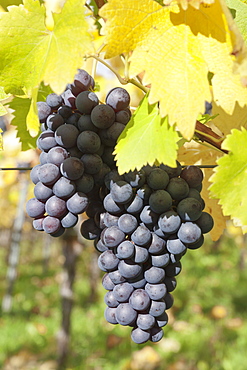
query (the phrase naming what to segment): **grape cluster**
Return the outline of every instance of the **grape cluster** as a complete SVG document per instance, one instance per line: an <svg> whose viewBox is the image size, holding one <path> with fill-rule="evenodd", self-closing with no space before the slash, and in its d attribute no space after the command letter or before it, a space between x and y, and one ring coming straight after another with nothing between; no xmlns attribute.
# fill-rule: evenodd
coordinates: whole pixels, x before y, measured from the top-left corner
<svg viewBox="0 0 247 370"><path fill-rule="evenodd" d="M121 88L114 88L108 93L105 104L99 104L99 99L93 91L95 83L92 77L85 70L78 70L73 83L67 86L66 90L60 95L52 93L47 96L46 101L37 103L38 113L42 131L37 140L37 147L41 150L40 163L31 170L31 179L34 184L34 197L29 200L26 207L28 215L33 218L33 225L35 229L46 232L53 236L61 236L66 229L75 226L78 221L78 215L93 207L95 195L98 191L106 174L116 167L112 153L118 137L123 130L131 115L128 108L130 100L128 92Z"/></svg>
<svg viewBox="0 0 247 370"><path fill-rule="evenodd" d="M85 239L94 240L95 249L99 252L98 263L100 269L105 272L102 283L106 290L105 299L106 306L105 317L108 322L132 327L131 339L138 344L149 341L158 342L163 336L163 328L168 322L167 310L174 304L171 292L176 288L176 277L181 271L181 259L189 249L198 249L203 243L205 234L213 228L213 220L210 214L203 211L205 204L200 194L202 187L203 174L199 167L193 166L183 168L178 161L175 169L164 165L156 166L145 166L139 171L134 171L120 175L117 169L113 154L117 139L129 121L131 114L129 108L130 98L128 92L122 88L114 88L107 94L105 104L100 104L97 95L93 92L94 80L85 70L79 70L74 80L61 95L49 94L45 102L38 102L38 113L42 131L37 141L37 146L41 150L40 163L31 170L31 178L34 184L34 197L27 202L27 212L33 219L34 228L48 233L53 236L59 236L68 228L75 226L78 220L78 215L84 212L88 218L82 222L80 229L81 234Z"/></svg>
<svg viewBox="0 0 247 370"><path fill-rule="evenodd" d="M103 278L103 285L107 292L105 296L106 309L105 317L108 322L115 324L128 325L132 327L132 340L137 343L143 343L149 340L156 343L163 337L163 328L169 320L166 311L173 305L173 298L171 293L176 287L176 277L181 271L181 259L188 249L198 249L203 243L203 235L211 230L213 226L213 220L210 214L204 211L204 202L200 194L202 186L203 174L199 167L189 166L183 169L177 161L177 167L173 168L163 165L157 167L145 166L139 171L134 171L120 176L115 169L107 174L100 192L101 197L98 201L103 210L98 209L96 213L82 223L81 230L82 235L89 239L95 239L95 247L101 253L98 259L99 268L106 273Z"/></svg>

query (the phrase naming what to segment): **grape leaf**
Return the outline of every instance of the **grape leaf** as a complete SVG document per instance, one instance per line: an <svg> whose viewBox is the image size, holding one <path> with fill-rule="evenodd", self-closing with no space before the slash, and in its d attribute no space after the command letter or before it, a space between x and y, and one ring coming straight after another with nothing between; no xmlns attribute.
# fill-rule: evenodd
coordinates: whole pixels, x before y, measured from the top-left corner
<svg viewBox="0 0 247 370"><path fill-rule="evenodd" d="M21 97L16 97L9 103L9 107L14 110L14 117L11 122L12 125L16 126L17 130L17 135L20 139L20 141L22 145L22 150L27 150L31 148L35 148L36 146L36 138L34 138L30 135L25 126L25 123L27 119L28 113L29 115L32 100L26 97L27 98ZM30 116L29 120L33 118L31 117Z"/></svg>
<svg viewBox="0 0 247 370"><path fill-rule="evenodd" d="M239 225L245 228L244 232L247 232L247 211L246 213L247 205L247 153L246 149L247 145L247 130L243 127L241 130L233 129L231 133L227 136L222 145L223 149L229 150L229 154L226 154L217 161L218 166L209 181L213 183L210 187L211 194L214 198L218 198L223 210L224 215L229 216Z"/></svg>
<svg viewBox="0 0 247 370"><path fill-rule="evenodd" d="M161 118L157 104L149 105L147 94L145 96L134 114L119 138L115 150L118 171L122 174L136 168L139 170L142 166L148 163L152 165L155 161L166 164L172 167L176 167L177 144L179 137L177 132L168 123L167 117Z"/></svg>
<svg viewBox="0 0 247 370"><path fill-rule="evenodd" d="M218 107L214 101L212 103L212 113L213 115L217 115L213 121L213 122L223 135L224 136L225 136L230 133L233 127L239 129L243 127L247 128L247 105L240 107L238 103L235 104L233 113L229 114L219 106Z"/></svg>
<svg viewBox="0 0 247 370"><path fill-rule="evenodd" d="M130 60L130 76L132 77L145 70L143 81L144 85L151 84L151 91L149 97L150 104L160 101L161 117L168 115L170 124L176 123L183 136L188 139L192 137L197 116L204 111L204 104L205 100L211 101L211 95L207 76L209 71L213 73L212 84L215 101L223 107L229 113L233 112L235 101L238 101L241 106L245 104L247 97L247 91L241 84L239 75L233 74L233 58L231 54L237 45L242 47L242 40L238 34L231 31L228 26L229 20L229 14L226 15L219 0L207 8L202 5L198 10L190 6L184 11L177 4L166 7L162 7L157 3L150 0L123 0L120 5L117 0L109 0L100 11L101 16L107 20L105 30L106 38L105 57L109 58L122 53L133 51ZM242 57L246 60L241 50L237 49ZM230 27L234 28L232 22Z"/></svg>
<svg viewBox="0 0 247 370"><path fill-rule="evenodd" d="M200 165L204 166L209 165L217 165L216 160L224 154L210 147L193 141L187 143L179 149L178 154L178 159L181 164L186 165ZM221 206L218 204L218 200L214 199L210 196L209 187L212 184L208 182L213 173L213 168L203 168L204 175L203 186L202 190L201 195L205 202L205 211L211 214L215 222L214 226L210 233L212 240L218 240L221 235L226 227L226 217L223 215Z"/></svg>
<svg viewBox="0 0 247 370"><path fill-rule="evenodd" d="M228 7L229 7L233 17L242 35L246 43L247 41L247 21L246 23L247 15L247 3L245 3L239 0L226 0L226 3Z"/></svg>
<svg viewBox="0 0 247 370"><path fill-rule="evenodd" d="M7 111L3 104L2 105L1 101L4 100L9 97L9 94L6 94L3 87L0 86L0 116L2 116L8 113L7 112Z"/></svg>

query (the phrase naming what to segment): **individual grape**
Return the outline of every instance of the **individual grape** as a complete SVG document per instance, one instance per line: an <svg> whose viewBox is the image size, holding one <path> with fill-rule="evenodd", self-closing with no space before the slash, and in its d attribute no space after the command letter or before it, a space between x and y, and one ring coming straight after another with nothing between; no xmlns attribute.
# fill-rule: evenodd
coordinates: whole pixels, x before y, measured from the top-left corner
<svg viewBox="0 0 247 370"><path fill-rule="evenodd" d="M157 284L153 284L147 283L145 287L145 290L148 294L151 300L160 300L166 295L167 291L166 285L163 283Z"/></svg>
<svg viewBox="0 0 247 370"><path fill-rule="evenodd" d="M67 178L62 176L57 181L53 186L52 190L54 194L55 195L60 198L65 199L67 199L72 196L75 192L76 188L75 183Z"/></svg>
<svg viewBox="0 0 247 370"><path fill-rule="evenodd" d="M43 226L43 222L45 217L38 217L40 218L35 218L32 223L33 224L33 228L38 231L44 231Z"/></svg>
<svg viewBox="0 0 247 370"><path fill-rule="evenodd" d="M75 102L76 98L75 96L70 89L68 89L64 91L61 96L62 96L63 101L65 105L73 109L75 109Z"/></svg>
<svg viewBox="0 0 247 370"><path fill-rule="evenodd" d="M131 334L131 338L135 343L140 344L147 342L150 338L150 331L146 331L141 329L142 328L136 327L138 328L133 328Z"/></svg>
<svg viewBox="0 0 247 370"><path fill-rule="evenodd" d="M165 253L157 255L153 255L151 256L152 264L155 267L159 267L163 268L167 266L169 264L170 260L170 258L169 253L166 253L165 251Z"/></svg>
<svg viewBox="0 0 247 370"><path fill-rule="evenodd" d="M150 304L150 298L147 292L143 289L135 289L131 295L129 299L129 303L133 308L134 309L138 311L142 311L147 310Z"/></svg>
<svg viewBox="0 0 247 370"><path fill-rule="evenodd" d="M137 264L133 261L129 259L125 259L127 260L120 260L118 267L118 269L121 275L126 278L129 279L131 279L137 277L141 272L142 271L142 267L138 264Z"/></svg>
<svg viewBox="0 0 247 370"><path fill-rule="evenodd" d="M111 271L116 269L119 263L119 260L111 250L107 250L101 254L98 259L98 264L100 269L104 271Z"/></svg>
<svg viewBox="0 0 247 370"><path fill-rule="evenodd" d="M143 224L139 225L136 230L132 233L131 238L134 243L138 245L143 246L147 245L151 240L152 236L151 233L147 227Z"/></svg>
<svg viewBox="0 0 247 370"><path fill-rule="evenodd" d="M73 125L67 124L65 124L61 126L57 128L57 129L55 132L55 138L57 145L61 146L68 149L69 148L71 148L75 146L77 142L77 138L79 134L79 130Z"/></svg>
<svg viewBox="0 0 247 370"><path fill-rule="evenodd" d="M84 173L82 177L75 181L76 188L78 192L81 192L86 194L90 192L94 187L94 180L92 176L86 173Z"/></svg>
<svg viewBox="0 0 247 370"><path fill-rule="evenodd" d="M183 222L179 229L177 234L181 242L188 244L192 244L196 242L200 239L201 235L201 231L200 227L196 224L191 222L185 222L184 224ZM168 246L168 242L167 240L167 244Z"/></svg>
<svg viewBox="0 0 247 370"><path fill-rule="evenodd" d="M176 278L174 277L170 277L166 276L164 280L164 285L165 283L168 292L172 292L174 289L175 291L175 289L177 285Z"/></svg>
<svg viewBox="0 0 247 370"><path fill-rule="evenodd" d="M99 172L103 164L102 160L100 156L96 154L95 154L86 153L82 155L81 160L83 162L84 166L84 171L88 174L93 175Z"/></svg>
<svg viewBox="0 0 247 370"><path fill-rule="evenodd" d="M115 119L115 113L113 109L108 105L104 104L101 104L94 107L91 113L91 119L93 123L97 128L102 129L106 129L108 128L114 123Z"/></svg>
<svg viewBox="0 0 247 370"><path fill-rule="evenodd" d="M131 214L135 214L133 215L140 213L143 207L143 200L137 195L135 195L133 199L133 200L128 203L124 205L126 211Z"/></svg>
<svg viewBox="0 0 247 370"><path fill-rule="evenodd" d="M70 106L64 105L60 107L59 107L57 111L58 115L59 113L66 121L73 113L72 108Z"/></svg>
<svg viewBox="0 0 247 370"><path fill-rule="evenodd" d="M187 244L187 248L189 249L193 249L194 250L199 248L203 245L204 241L204 237L202 234L201 237L194 243Z"/></svg>
<svg viewBox="0 0 247 370"><path fill-rule="evenodd" d="M140 219L144 224L148 225L152 225L156 224L157 221L159 216L158 215L158 214L153 211L149 205L145 206L144 206L140 214Z"/></svg>
<svg viewBox="0 0 247 370"><path fill-rule="evenodd" d="M117 182L123 180L123 176L119 175L118 171L117 170L113 170L109 172L105 177L104 182L107 188L110 190L112 185Z"/></svg>
<svg viewBox="0 0 247 370"><path fill-rule="evenodd" d="M133 188L138 188L144 185L146 180L146 176L145 171L141 169L142 170L136 171L138 170L128 172L124 174L124 180L130 184Z"/></svg>
<svg viewBox="0 0 247 370"><path fill-rule="evenodd" d="M131 116L130 112L129 112L126 110L121 110L117 112L116 113L116 122L122 123L122 124L126 125L129 121Z"/></svg>
<svg viewBox="0 0 247 370"><path fill-rule="evenodd" d="M123 210L123 206L122 205L118 205L113 199L111 194L110 193L104 198L103 203L104 207L106 211L114 215L120 214Z"/></svg>
<svg viewBox="0 0 247 370"><path fill-rule="evenodd" d="M167 191L163 190L155 190L151 195L149 199L150 208L155 212L158 213L162 213L167 211L171 208L172 204L172 199L170 195Z"/></svg>
<svg viewBox="0 0 247 370"><path fill-rule="evenodd" d="M106 226L104 223L104 213L98 212L94 215L94 219L96 226L102 230L107 227Z"/></svg>
<svg viewBox="0 0 247 370"><path fill-rule="evenodd" d="M88 198L86 194L80 192L76 192L67 200L66 204L69 211L75 214L79 214L83 213L86 209L88 205Z"/></svg>
<svg viewBox="0 0 247 370"><path fill-rule="evenodd" d="M63 100L62 102L62 98L61 96L54 93L49 93L51 94L48 94L46 98L46 103L53 109L57 109L60 105L61 107Z"/></svg>
<svg viewBox="0 0 247 370"><path fill-rule="evenodd" d="M147 177L147 183L150 187L151 188L155 190L160 190L165 189L169 182L169 177L166 171L163 170L159 168L154 168L149 174Z"/></svg>
<svg viewBox="0 0 247 370"><path fill-rule="evenodd" d="M186 166L182 171L180 175L182 179L183 178L188 184L190 188L191 187L193 188L200 185L202 183L203 179L203 173L199 167L195 166Z"/></svg>
<svg viewBox="0 0 247 370"><path fill-rule="evenodd" d="M84 131L80 133L77 139L77 145L79 149L82 153L95 153L100 149L101 143L99 136L95 132L91 131Z"/></svg>
<svg viewBox="0 0 247 370"><path fill-rule="evenodd" d="M37 102L37 108L39 121L42 123L46 121L46 118L50 115L52 111L50 106L45 102L39 101L41 102Z"/></svg>
<svg viewBox="0 0 247 370"><path fill-rule="evenodd" d="M80 159L83 153L79 150L77 146L73 146L75 147L69 148L70 157L75 157Z"/></svg>
<svg viewBox="0 0 247 370"><path fill-rule="evenodd" d="M161 340L164 334L163 330L162 329L162 328L153 327L150 331L150 340L153 342L157 342Z"/></svg>
<svg viewBox="0 0 247 370"><path fill-rule="evenodd" d="M116 285L126 282L126 280L121 274L119 270L117 268L117 270L109 272L109 276L113 283Z"/></svg>
<svg viewBox="0 0 247 370"><path fill-rule="evenodd" d="M200 201L202 200L200 199L202 199L199 191L194 188L189 188L189 192L187 197L194 198Z"/></svg>
<svg viewBox="0 0 247 370"><path fill-rule="evenodd" d="M53 195L53 196L49 198L45 204L45 209L48 215L54 217L58 218L62 218L67 212L66 202L62 199L57 197L58 196Z"/></svg>
<svg viewBox="0 0 247 370"><path fill-rule="evenodd" d="M163 327L167 325L168 321L168 316L166 312L164 312L161 316L157 317L156 318L156 322L158 327Z"/></svg>
<svg viewBox="0 0 247 370"><path fill-rule="evenodd" d="M183 178L182 178L175 177L171 178L166 189L167 192L169 193L173 200L180 200L188 196L189 192L189 187L187 183Z"/></svg>
<svg viewBox="0 0 247 370"><path fill-rule="evenodd" d="M77 223L78 221L78 217L77 215L70 212L69 212L61 219L61 223L62 227L66 228L70 228L74 227Z"/></svg>
<svg viewBox="0 0 247 370"><path fill-rule="evenodd" d="M40 149L47 152L53 147L57 145L56 142L54 135L54 132L49 130L45 130L47 131L43 131L39 136L38 141L38 145L39 149Z"/></svg>
<svg viewBox="0 0 247 370"><path fill-rule="evenodd" d="M45 212L45 207L44 203L35 198L30 198L32 199L29 199L26 205L26 210L29 217L35 218L39 218L43 216Z"/></svg>
<svg viewBox="0 0 247 370"><path fill-rule="evenodd" d="M149 246L148 250L150 254L154 255L161 254L165 249L166 243L163 239L153 232L151 233L152 235L151 244Z"/></svg>
<svg viewBox="0 0 247 370"><path fill-rule="evenodd" d="M116 162L113 154L114 150L114 147L106 146L104 146L104 149L102 154L102 158L103 162L107 164L111 169L115 167L116 166Z"/></svg>
<svg viewBox="0 0 247 370"><path fill-rule="evenodd" d="M105 229L105 231L103 237L103 242L107 247L112 248L116 247L121 243L122 243L125 238L125 233L122 231L116 226L112 226L110 227Z"/></svg>
<svg viewBox="0 0 247 370"><path fill-rule="evenodd" d="M88 115L81 115L78 121L78 128L80 132L87 131L92 131L97 133L98 132L98 128L94 125L91 119L91 115L90 114Z"/></svg>
<svg viewBox="0 0 247 370"><path fill-rule="evenodd" d="M146 184L145 184L138 189L137 190L137 195L142 199L143 199L145 205L145 202L148 202L149 198L152 193L152 189Z"/></svg>
<svg viewBox="0 0 247 370"><path fill-rule="evenodd" d="M180 201L177 206L177 212L181 219L185 221L195 221L201 216L202 212L202 206L201 202L194 198L185 198Z"/></svg>
<svg viewBox="0 0 247 370"><path fill-rule="evenodd" d="M100 230L96 225L93 219L90 218L90 219L85 220L81 225L81 227L80 232L83 237L88 240L93 240L97 238L100 234Z"/></svg>
<svg viewBox="0 0 247 370"><path fill-rule="evenodd" d="M82 91L89 90L94 87L94 81L92 77L86 71L82 69L78 69L78 71L74 78L74 83L73 81L72 88L73 86L73 85L78 88Z"/></svg>
<svg viewBox="0 0 247 370"><path fill-rule="evenodd" d="M67 124L69 124L73 125L78 128L78 122L81 117L82 116L78 113L73 113L66 121Z"/></svg>
<svg viewBox="0 0 247 370"><path fill-rule="evenodd" d="M31 181L35 184L36 184L40 181L39 178L38 174L39 170L39 169L41 166L41 164L37 164L39 165L34 166L31 171L30 174Z"/></svg>
<svg viewBox="0 0 247 370"><path fill-rule="evenodd" d="M136 229L138 224L137 220L133 215L129 214L124 214L120 216L118 220L118 226L121 231L122 231L126 234L130 234Z"/></svg>
<svg viewBox="0 0 247 370"><path fill-rule="evenodd" d="M113 290L115 286L115 285L112 281L109 276L109 273L107 273L103 276L102 280L102 284L103 286L106 290Z"/></svg>
<svg viewBox="0 0 247 370"><path fill-rule="evenodd" d="M182 266L179 260L178 262L170 264L169 265L165 267L165 271L166 277L172 277L176 276L181 272Z"/></svg>
<svg viewBox="0 0 247 370"><path fill-rule="evenodd" d="M107 104L113 108L115 112L117 112L124 109L128 107L130 102L130 96L128 92L124 89L120 87L116 87L118 88L113 88L113 89L109 91L106 97L106 104Z"/></svg>
<svg viewBox="0 0 247 370"><path fill-rule="evenodd" d="M99 100L97 96L94 92L87 91L83 91L77 95L75 103L77 109L83 114L90 114L93 108L99 104Z"/></svg>
<svg viewBox="0 0 247 370"><path fill-rule="evenodd" d="M149 314L155 317L158 317L162 315L166 309L166 304L164 300L159 300L157 301L151 300L151 304L149 310Z"/></svg>
<svg viewBox="0 0 247 370"><path fill-rule="evenodd" d="M129 303L120 303L116 309L116 314L115 314L117 322L122 325L125 326L132 324L136 319L137 317L137 312L133 309Z"/></svg>
<svg viewBox="0 0 247 370"><path fill-rule="evenodd" d="M104 223L106 227L117 226L118 226L118 221L119 217L115 215L113 215L107 212L105 212L104 215Z"/></svg>
<svg viewBox="0 0 247 370"><path fill-rule="evenodd" d="M181 240L178 233L178 239L176 236L172 237L170 237L167 241L166 245L167 249L170 253L175 255L179 255L184 252L186 251L186 247L184 244L184 240ZM181 228L183 224L184 225L183 223L181 226Z"/></svg>
<svg viewBox="0 0 247 370"><path fill-rule="evenodd" d="M196 223L200 228L203 234L207 233L211 231L214 225L214 222L212 217L209 213L205 212L202 212L201 216L196 220Z"/></svg>
<svg viewBox="0 0 247 370"><path fill-rule="evenodd" d="M50 186L48 185L53 185L59 178L61 175L58 167L50 162L39 167L38 171L38 175L39 181L40 181L45 185Z"/></svg>
<svg viewBox="0 0 247 370"><path fill-rule="evenodd" d="M135 250L135 248L134 244L127 240L122 241L117 247L117 251L116 256L120 259L128 259L133 257Z"/></svg>
<svg viewBox="0 0 247 370"><path fill-rule="evenodd" d="M61 174L65 177L71 180L77 180L83 175L84 171L84 166L81 160L75 157L70 157L66 159L61 163L60 168Z"/></svg>
<svg viewBox="0 0 247 370"><path fill-rule="evenodd" d="M50 216L46 216L43 222L43 227L45 232L49 234L54 234L58 232L61 228L61 223L59 219L55 217Z"/></svg>
<svg viewBox="0 0 247 370"><path fill-rule="evenodd" d="M205 109L204 114L206 114L211 115L212 113L212 103L211 103L207 101L205 101Z"/></svg>
<svg viewBox="0 0 247 370"><path fill-rule="evenodd" d="M163 268L159 268L159 267L152 266L144 272L144 276L147 282L151 284L157 284L163 281L163 280L165 276L165 272Z"/></svg>
<svg viewBox="0 0 247 370"><path fill-rule="evenodd" d="M39 182L35 185L34 190L34 194L37 199L42 202L46 202L53 194L53 192L51 188L45 185L41 182Z"/></svg>
<svg viewBox="0 0 247 370"><path fill-rule="evenodd" d="M47 154L47 162L50 163L57 165L55 166L60 166L63 161L69 157L68 151L66 149L59 146L54 146L56 147L51 148Z"/></svg>
<svg viewBox="0 0 247 370"><path fill-rule="evenodd" d="M105 318L107 321L108 322L112 324L118 324L118 321L116 319L116 308L114 308L106 307L104 314Z"/></svg>
<svg viewBox="0 0 247 370"><path fill-rule="evenodd" d="M143 263L147 261L149 257L149 253L147 249L143 247L138 246L136 245L135 247L134 262L140 264L138 263Z"/></svg>
<svg viewBox="0 0 247 370"><path fill-rule="evenodd" d="M118 306L119 304L119 303L115 297L113 293L113 291L110 291L106 293L104 299L105 304L109 307L113 308Z"/></svg>
<svg viewBox="0 0 247 370"><path fill-rule="evenodd" d="M163 232L168 234L172 234L176 232L179 228L181 224L181 220L177 213L175 211L171 210L160 215L158 222L158 225Z"/></svg>
<svg viewBox="0 0 247 370"><path fill-rule="evenodd" d="M115 298L118 302L123 303L128 302L129 298L132 293L134 289L132 285L130 283L126 282L123 283L119 284L118 284L114 286L113 290L113 294Z"/></svg>
<svg viewBox="0 0 247 370"><path fill-rule="evenodd" d="M180 176L182 169L182 168L181 164L177 161L176 162L177 166L176 167L172 167L162 164L161 163L160 168L166 171L170 179L171 178Z"/></svg>
<svg viewBox="0 0 247 370"><path fill-rule="evenodd" d="M103 129L99 131L100 138L103 144L107 146L115 146L116 143L118 138L125 128L125 125L122 124L118 122L114 122L108 129Z"/></svg>
<svg viewBox="0 0 247 370"><path fill-rule="evenodd" d="M57 113L58 114L52 114L47 117L46 121L47 127L51 130L55 132L57 129L59 127L65 123L64 119L61 115Z"/></svg>
<svg viewBox="0 0 247 370"><path fill-rule="evenodd" d="M136 323L139 328L143 330L148 330L152 328L155 324L155 318L151 315L147 313L143 314L140 314L139 312Z"/></svg>

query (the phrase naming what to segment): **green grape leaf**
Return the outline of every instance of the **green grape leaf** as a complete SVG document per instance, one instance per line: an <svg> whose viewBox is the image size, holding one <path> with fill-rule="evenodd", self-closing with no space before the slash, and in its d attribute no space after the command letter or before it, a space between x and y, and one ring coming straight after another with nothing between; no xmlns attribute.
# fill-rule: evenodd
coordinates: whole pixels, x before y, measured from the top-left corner
<svg viewBox="0 0 247 370"><path fill-rule="evenodd" d="M241 34L246 43L247 43L247 21L246 23L247 15L247 4L240 0L226 0L226 3L229 8Z"/></svg>
<svg viewBox="0 0 247 370"><path fill-rule="evenodd" d="M163 163L172 167L176 166L177 151L178 147L177 143L180 138L174 128L169 125L167 117L161 118L157 103L149 106L148 101L148 96L146 95L141 102L139 106L119 138L114 152L116 161L117 161L118 171L122 174L138 168L138 170L147 163L152 165L156 162Z"/></svg>
<svg viewBox="0 0 247 370"><path fill-rule="evenodd" d="M10 95L11 94L6 94L3 87L0 86L0 116L2 116L6 114L7 112L6 108L4 106L1 102L1 100L3 100L9 97Z"/></svg>
<svg viewBox="0 0 247 370"><path fill-rule="evenodd" d="M241 130L233 129L223 142L222 147L230 152L217 160L218 165L214 171L215 171L209 181L213 183L210 187L210 191L213 198L219 198L219 204L222 206L223 214L232 218L236 225L241 226L246 233L247 231L247 186L246 188L247 180L247 153L246 149L247 145L247 131L243 126Z"/></svg>
<svg viewBox="0 0 247 370"><path fill-rule="evenodd" d="M30 113L28 112L32 112L33 108L31 108L32 100L26 97L16 97L9 103L9 107L14 110L13 115L14 113L14 117L11 123L12 125L16 126L17 130L17 135L20 139L20 141L22 144L22 150L27 150L31 148L35 148L36 146L36 138L32 137L29 133L26 128L25 123L27 120L29 114L29 121L32 120L32 115L30 118Z"/></svg>

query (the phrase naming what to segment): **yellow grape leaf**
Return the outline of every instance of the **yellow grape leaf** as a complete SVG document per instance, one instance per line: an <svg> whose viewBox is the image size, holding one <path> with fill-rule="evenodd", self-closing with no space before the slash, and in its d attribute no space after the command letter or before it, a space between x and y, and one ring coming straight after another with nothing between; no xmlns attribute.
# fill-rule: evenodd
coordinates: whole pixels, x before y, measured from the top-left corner
<svg viewBox="0 0 247 370"><path fill-rule="evenodd" d="M0 13L0 84L5 87L5 91L15 94L23 94L23 87L32 96L31 90L39 85L42 80L51 86L52 90L58 94L62 92L69 81L72 81L77 69L81 65L83 57L88 51L92 49L90 36L87 32L88 26L84 16L84 1L80 0L67 0L60 14L54 14L54 27L52 31L48 30L45 26L45 8L39 1L27 0L23 0L23 5L9 7L8 12Z"/></svg>
<svg viewBox="0 0 247 370"><path fill-rule="evenodd" d="M180 148L178 152L178 159L181 164L186 165L217 165L216 160L224 154L219 152L207 146L192 141L189 143L185 143L185 145ZM213 169L211 168L202 169L204 173L203 188L201 194L205 202L205 211L211 214L215 222L213 228L210 233L212 240L217 240L221 236L223 232L226 227L226 222L227 218L223 216L222 209L217 200L210 197L209 187L211 184L209 181L209 179L213 173Z"/></svg>
<svg viewBox="0 0 247 370"><path fill-rule="evenodd" d="M212 80L214 100L231 114L236 100L242 107L247 99L247 90L240 84L240 76L233 74L234 57L230 55L235 48L237 37L228 27L229 15L224 13L221 3L217 0L210 7L204 7L202 3L198 10L190 6L185 11L176 4L164 8L152 0L122 0L120 5L117 0L110 0L101 8L100 15L106 19L105 57L110 58L121 53L133 51L130 60L130 76L132 77L145 70L143 81L144 85L151 84L151 89L149 97L149 104L160 102L161 117L168 115L170 124L177 123L179 130L186 139L190 139L194 132L196 117L204 111L204 100L212 101L207 75L210 70L214 75Z"/></svg>

